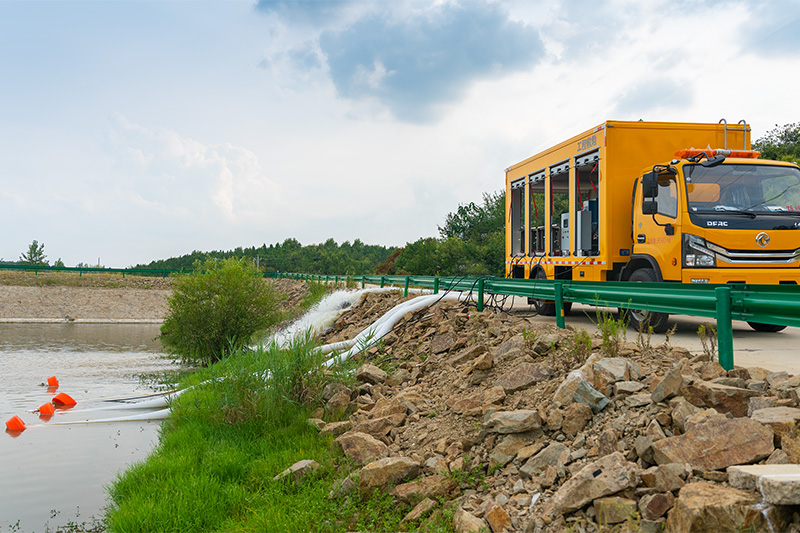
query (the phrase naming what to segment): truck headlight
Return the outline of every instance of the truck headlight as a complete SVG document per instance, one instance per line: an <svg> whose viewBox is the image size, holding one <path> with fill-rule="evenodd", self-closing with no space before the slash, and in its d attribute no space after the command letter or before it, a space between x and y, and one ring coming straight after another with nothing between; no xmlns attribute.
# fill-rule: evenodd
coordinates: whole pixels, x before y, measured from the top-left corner
<svg viewBox="0 0 800 533"><path fill-rule="evenodd" d="M716 267L716 262L715 253L708 248L705 239L691 234L684 234L683 241L683 263L685 267Z"/></svg>

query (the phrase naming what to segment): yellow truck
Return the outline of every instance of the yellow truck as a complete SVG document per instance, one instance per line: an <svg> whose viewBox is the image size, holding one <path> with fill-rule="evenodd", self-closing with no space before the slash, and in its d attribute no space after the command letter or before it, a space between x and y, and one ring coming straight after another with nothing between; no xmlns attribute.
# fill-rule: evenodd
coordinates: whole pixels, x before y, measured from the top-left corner
<svg viewBox="0 0 800 533"><path fill-rule="evenodd" d="M506 277L513 278L613 281L697 283L796 284L800 281L800 169L796 163L763 160L751 149L750 126L744 121L729 125L725 120L715 123L630 122L610 120L506 168ZM666 332L668 314L631 310L630 319L633 327L652 327L654 332ZM553 302L538 301L539 313L552 315L555 311ZM779 331L784 327L750 322L757 331Z"/></svg>

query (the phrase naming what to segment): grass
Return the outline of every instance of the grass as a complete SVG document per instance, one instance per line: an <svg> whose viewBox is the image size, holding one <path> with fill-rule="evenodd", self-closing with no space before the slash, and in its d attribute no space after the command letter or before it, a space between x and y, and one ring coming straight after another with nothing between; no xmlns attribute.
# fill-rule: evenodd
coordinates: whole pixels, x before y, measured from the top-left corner
<svg viewBox="0 0 800 533"><path fill-rule="evenodd" d="M84 273L80 275L74 272L68 272L48 271L37 273L25 271L1 270L0 275L0 285L42 287L58 286L73 287L108 288L116 288L131 287L143 289L169 289L172 281L168 278L127 275L124 279L120 273Z"/></svg>
<svg viewBox="0 0 800 533"><path fill-rule="evenodd" d="M182 380L182 387L195 386L175 400L170 418L164 422L159 444L147 460L133 466L119 477L109 489L112 503L106 518L109 530L130 532L169 531L340 531L355 530L382 531L419 530L419 524L400 524L412 506L398 503L380 491L367 496L356 494L329 499L328 495L335 481L349 474L352 468L307 421L310 411L320 404L321 391L325 384L343 377L320 368L321 359L310 340L303 340L282 351L275 347L238 353ZM322 465L313 478L300 484L284 481L273 481L273 477L301 459L312 459ZM451 521L441 512L438 520L429 521L424 531L451 531Z"/></svg>

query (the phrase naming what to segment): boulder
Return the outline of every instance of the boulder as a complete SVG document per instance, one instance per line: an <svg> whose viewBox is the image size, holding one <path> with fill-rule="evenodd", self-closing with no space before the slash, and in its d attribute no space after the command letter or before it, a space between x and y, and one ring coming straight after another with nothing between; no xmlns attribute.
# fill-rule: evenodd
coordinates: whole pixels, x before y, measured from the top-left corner
<svg viewBox="0 0 800 533"><path fill-rule="evenodd" d="M451 366L456 367L463 363L474 359L487 351L485 345L478 345L468 346L447 360L447 363Z"/></svg>
<svg viewBox="0 0 800 533"><path fill-rule="evenodd" d="M548 365L540 363L531 363L525 362L515 366L498 378L494 385L503 388L505 393L508 394L521 390L526 389L535 384L550 379L553 375L553 371Z"/></svg>
<svg viewBox="0 0 800 533"><path fill-rule="evenodd" d="M561 427L562 430L567 437L574 438L585 426L593 417L594 414L592 409L588 404L582 403L575 403L567 407Z"/></svg>
<svg viewBox="0 0 800 533"><path fill-rule="evenodd" d="M496 348L492 352L494 361L497 363L505 360L514 358L524 350L526 346L526 342L524 339L522 334L518 334L503 342Z"/></svg>
<svg viewBox="0 0 800 533"><path fill-rule="evenodd" d="M483 401L484 405L488 405L501 404L504 400L506 396L505 390L500 386L495 386L485 390L483 394Z"/></svg>
<svg viewBox="0 0 800 533"><path fill-rule="evenodd" d="M658 403L677 395L680 390L683 383L683 378L680 367L676 366L669 370L657 384L651 394L651 401L654 403Z"/></svg>
<svg viewBox="0 0 800 533"><path fill-rule="evenodd" d="M446 491L447 478L441 475L435 475L420 478L406 483L399 484L391 490L391 495L402 501L406 502L415 501L422 498L436 497L442 494Z"/></svg>
<svg viewBox="0 0 800 533"><path fill-rule="evenodd" d="M448 351L456 344L457 338L453 333L449 332L434 336L431 342L431 353L435 355Z"/></svg>
<svg viewBox="0 0 800 533"><path fill-rule="evenodd" d="M638 393L644 389L645 385L637 381L622 381L614 383L613 389L613 395L629 395ZM648 401L649 404L649 398Z"/></svg>
<svg viewBox="0 0 800 533"><path fill-rule="evenodd" d="M635 516L637 512L637 502L630 499L616 496L595 499L593 505L598 524L602 526L606 526L623 522Z"/></svg>
<svg viewBox="0 0 800 533"><path fill-rule="evenodd" d="M751 463L767 457L773 452L773 434L771 429L753 420L741 418L737 419L716 420L697 425L682 435L659 440L653 443L654 460L660 465L668 463L687 463L698 469L717 470L734 465Z"/></svg>
<svg viewBox="0 0 800 533"><path fill-rule="evenodd" d="M335 422L329 423L324 425L320 430L320 435L324 437L330 436L335 437L340 435L348 431L352 428L352 422L348 420L349 421Z"/></svg>
<svg viewBox="0 0 800 533"><path fill-rule="evenodd" d="M498 533L511 532L515 531L510 518L508 514L502 506L494 500L489 500L486 505L484 511L484 518L491 528L492 533Z"/></svg>
<svg viewBox="0 0 800 533"><path fill-rule="evenodd" d="M387 373L375 365L369 364L364 364L359 367L356 373L356 379L362 382L373 384L383 383L388 377Z"/></svg>
<svg viewBox="0 0 800 533"><path fill-rule="evenodd" d="M507 435L495 445L489 457L489 467L497 465L504 466L513 460L519 450L525 447L530 440L516 434Z"/></svg>
<svg viewBox="0 0 800 533"><path fill-rule="evenodd" d="M661 493L643 495L639 501L638 506L642 518L646 520L656 520L662 517L673 507L675 499L671 491Z"/></svg>
<svg viewBox="0 0 800 533"><path fill-rule="evenodd" d="M792 464L785 464L781 465L760 465L732 466L727 469L729 482L732 487L761 493L767 503L781 505L800 505L800 465Z"/></svg>
<svg viewBox="0 0 800 533"><path fill-rule="evenodd" d="M320 466L315 460L302 460L295 463L281 473L272 478L276 481L291 477L291 480L298 484L304 477L317 470Z"/></svg>
<svg viewBox="0 0 800 533"><path fill-rule="evenodd" d="M551 466L557 468L563 468L570 458L570 451L568 447L558 442L553 442L528 460L520 469L520 473L525 477L531 478L542 470L547 466Z"/></svg>
<svg viewBox="0 0 800 533"><path fill-rule="evenodd" d="M685 464L677 463L668 463L662 465L654 466L641 472L640 476L645 485L658 491L658 492L677 491L685 485L685 480L691 472Z"/></svg>
<svg viewBox="0 0 800 533"><path fill-rule="evenodd" d="M622 453L615 452L587 465L576 473L559 488L552 498L551 503L555 511L563 514L575 511L598 498L615 494L626 489L635 487L638 483L637 466L627 461Z"/></svg>
<svg viewBox="0 0 800 533"><path fill-rule="evenodd" d="M762 395L757 391L705 381L698 381L682 389L683 396L692 404L699 407L705 406L712 407L721 413L730 413L735 417L743 417L747 416L750 398Z"/></svg>
<svg viewBox="0 0 800 533"><path fill-rule="evenodd" d="M483 519L479 518L459 507L454 514L453 523L454 531L457 533L479 533L486 530L487 524Z"/></svg>
<svg viewBox="0 0 800 533"><path fill-rule="evenodd" d="M610 401L607 397L592 387L588 382L589 381L581 380L573 393L573 401L589 405L594 413L598 413L608 405Z"/></svg>
<svg viewBox="0 0 800 533"><path fill-rule="evenodd" d="M769 527L764 517L756 507L761 497L751 492L706 482L697 482L685 485L680 491L678 499L669 514L666 524L666 531L678 533L686 533L704 531L768 531Z"/></svg>
<svg viewBox="0 0 800 533"><path fill-rule="evenodd" d="M349 459L360 465L363 465L376 459L385 457L389 454L387 445L368 434L353 431L342 434L333 441Z"/></svg>
<svg viewBox="0 0 800 533"><path fill-rule="evenodd" d="M789 407L770 407L768 408L758 409L752 412L750 418L771 427L776 437L776 441L780 444L780 438L796 427L798 421L800 421L800 409Z"/></svg>
<svg viewBox="0 0 800 533"><path fill-rule="evenodd" d="M502 434L519 433L541 428L541 418L537 410L517 410L515 411L501 411L495 412L486 417L483 423L482 429L489 433L498 433Z"/></svg>
<svg viewBox="0 0 800 533"><path fill-rule="evenodd" d="M466 397L450 402L446 402L452 409L455 413L467 416L474 416L482 413L482 408L484 403L483 398L483 394L480 392L476 392Z"/></svg>
<svg viewBox="0 0 800 533"><path fill-rule="evenodd" d="M361 470L360 481L360 489L363 491L379 487L385 487L389 485L397 483L402 480L410 478L412 479L419 475L420 469L419 463L408 457L386 457L365 465Z"/></svg>
<svg viewBox="0 0 800 533"><path fill-rule="evenodd" d="M425 499L421 501L403 518L402 523L412 522L420 519L426 514L435 508L436 508L437 504L435 501L429 498L425 498Z"/></svg>
<svg viewBox="0 0 800 533"><path fill-rule="evenodd" d="M641 372L636 364L632 361L626 358L620 357L603 358L592 365L593 375L592 385L598 391L607 396L612 395L614 383L628 381L641 377Z"/></svg>

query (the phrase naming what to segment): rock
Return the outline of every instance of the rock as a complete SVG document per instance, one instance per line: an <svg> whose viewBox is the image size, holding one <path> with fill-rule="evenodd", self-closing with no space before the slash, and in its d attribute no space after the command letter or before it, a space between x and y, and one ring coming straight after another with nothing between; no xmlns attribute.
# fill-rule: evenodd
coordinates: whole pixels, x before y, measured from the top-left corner
<svg viewBox="0 0 800 533"><path fill-rule="evenodd" d="M422 498L435 497L444 493L446 489L447 478L440 475L434 475L421 478L410 482L399 484L391 490L391 495L402 501L407 502L417 500Z"/></svg>
<svg viewBox="0 0 800 533"><path fill-rule="evenodd" d="M777 443L780 444L780 437L796 427L798 421L800 421L800 409L788 407L770 407L753 411L750 418L759 422L772 428L776 438Z"/></svg>
<svg viewBox="0 0 800 533"><path fill-rule="evenodd" d="M607 397L595 389L586 381L582 379L573 394L573 399L575 402L584 403L590 406L594 413L598 413L608 405L610 401Z"/></svg>
<svg viewBox="0 0 800 533"><path fill-rule="evenodd" d="M615 429L609 428L602 432L598 438L598 454L602 456L610 454L617 450L618 445L620 442L620 435Z"/></svg>
<svg viewBox="0 0 800 533"><path fill-rule="evenodd" d="M325 421L319 418L308 418L307 420L310 425L315 427L319 430L322 430L327 424Z"/></svg>
<svg viewBox="0 0 800 533"><path fill-rule="evenodd" d="M708 381L717 378L726 376L726 371L717 361L703 362L697 369L697 372L702 380ZM729 376L732 377L739 377L737 376Z"/></svg>
<svg viewBox="0 0 800 533"><path fill-rule="evenodd" d="M630 499L616 496L600 498L593 501L593 505L598 525L605 526L625 522L630 518L634 517L637 512L637 502Z"/></svg>
<svg viewBox="0 0 800 533"><path fill-rule="evenodd" d="M667 519L666 530L671 532L680 533L707 531L769 531L764 516L753 506L760 501L760 497L753 493L706 482L698 482L685 485L679 492L679 496Z"/></svg>
<svg viewBox="0 0 800 533"><path fill-rule="evenodd" d="M651 464L654 462L653 455L653 451L652 447L654 440L651 436L641 435L635 438L634 443L634 447L639 458L646 464Z"/></svg>
<svg viewBox="0 0 800 533"><path fill-rule="evenodd" d="M570 372L555 391L553 399L553 403L557 403L566 406L574 402L573 395L582 381L583 383L586 379L584 376L579 370L575 370Z"/></svg>
<svg viewBox="0 0 800 533"><path fill-rule="evenodd" d="M485 530L487 524L483 519L479 518L459 507L454 514L454 522L453 524L455 533L478 533Z"/></svg>
<svg viewBox="0 0 800 533"><path fill-rule="evenodd" d="M590 502L598 498L614 494L626 489L635 487L638 482L636 465L626 461L622 453L615 452L587 465L575 474L560 487L553 497L551 501L554 510L561 513L568 513L581 508Z"/></svg>
<svg viewBox="0 0 800 533"><path fill-rule="evenodd" d="M496 348L492 352L494 361L498 363L508 359L514 358L524 350L526 346L526 342L524 339L522 334L518 334L503 342Z"/></svg>
<svg viewBox="0 0 800 533"><path fill-rule="evenodd" d="M348 410L350 406L350 394L349 389L341 389L336 392L326 404L325 410L332 418L338 418L344 415Z"/></svg>
<svg viewBox="0 0 800 533"><path fill-rule="evenodd" d="M632 361L626 358L619 357L603 358L592 365L593 375L592 385L598 391L607 396L613 394L613 387L616 382L630 381L633 376L634 379L640 377L641 373L637 365Z"/></svg>
<svg viewBox="0 0 800 533"><path fill-rule="evenodd" d="M664 492L648 495L644 495L639 501L638 507L642 518L646 520L657 520L663 516L673 507L675 499L671 492Z"/></svg>
<svg viewBox="0 0 800 533"><path fill-rule="evenodd" d="M393 422L391 417L378 417L380 418L369 419L359 423L352 428L354 432L366 433L378 438L387 435L395 425Z"/></svg>
<svg viewBox="0 0 800 533"><path fill-rule="evenodd" d="M437 504L435 501L429 498L426 498L420 502L403 518L402 522L404 523L416 521L422 518L426 514L435 508L436 508Z"/></svg>
<svg viewBox="0 0 800 533"><path fill-rule="evenodd" d="M332 398L334 394L342 390L346 391L348 398L352 392L347 386L342 383L333 382L325 385L322 392L322 397L323 401L328 402Z"/></svg>
<svg viewBox="0 0 800 533"><path fill-rule="evenodd" d="M482 354L476 358L471 368L471 371L482 370L487 370L493 367L493 358L492 354L487 352Z"/></svg>
<svg viewBox="0 0 800 533"><path fill-rule="evenodd" d="M732 487L761 493L767 503L781 505L800 505L800 465L790 464L784 465L762 465L732 466L727 469L729 482Z"/></svg>
<svg viewBox="0 0 800 533"><path fill-rule="evenodd" d="M690 416L684 423L685 431L690 431L694 426L713 420L727 420L727 417L716 410L717 409L709 408L700 411Z"/></svg>
<svg viewBox="0 0 800 533"><path fill-rule="evenodd" d="M776 449L770 456L766 461L765 464L790 464L791 462L787 454L781 449Z"/></svg>
<svg viewBox="0 0 800 533"><path fill-rule="evenodd" d="M749 402L751 397L761 395L757 391L724 385L712 382L698 381L684 388L683 394L689 402L698 407L703 406L712 407L721 413L730 413L735 417L743 417L747 416Z"/></svg>
<svg viewBox="0 0 800 533"><path fill-rule="evenodd" d="M492 433L508 434L511 433L519 433L541 428L541 418L537 410L517 410L515 411L504 411L494 412L485 419L482 428L485 432Z"/></svg>
<svg viewBox="0 0 800 533"><path fill-rule="evenodd" d="M629 395L638 393L646 387L641 383L637 381L621 381L614 384L613 391L613 395ZM648 403L650 401L648 397Z"/></svg>
<svg viewBox="0 0 800 533"><path fill-rule="evenodd" d="M520 473L525 477L531 478L547 466L559 467L563 469L564 465L568 462L570 455L569 447L557 442L553 442L526 462L520 469Z"/></svg>
<svg viewBox="0 0 800 533"><path fill-rule="evenodd" d="M434 336L431 342L431 353L434 355L449 351L455 344L458 338L452 333L446 333Z"/></svg>
<svg viewBox="0 0 800 533"><path fill-rule="evenodd" d="M496 444L489 457L489 463L490 467L496 465L504 466L513 460L519 450L523 448L527 444L529 439L527 439L515 434L511 434L506 436L497 444Z"/></svg>
<svg viewBox="0 0 800 533"><path fill-rule="evenodd" d="M521 390L526 389L535 384L551 378L553 374L552 369L545 364L539 363L522 363L517 365L504 374L496 381L495 385L503 388L505 393L508 394Z"/></svg>
<svg viewBox="0 0 800 533"><path fill-rule="evenodd" d="M424 462L423 467L425 471L430 474L449 474L449 468L445 459L441 455L435 454L430 457Z"/></svg>
<svg viewBox="0 0 800 533"><path fill-rule="evenodd" d="M593 417L594 414L592 409L588 404L582 403L576 403L567 407L561 427L566 436L573 439L585 426Z"/></svg>
<svg viewBox="0 0 800 533"><path fill-rule="evenodd" d="M448 359L447 362L450 366L456 367L465 362L472 360L486 352L486 347L483 345L473 345L464 349L454 356Z"/></svg>
<svg viewBox="0 0 800 533"><path fill-rule="evenodd" d="M768 457L773 450L773 434L771 429L753 420L743 418L710 421L696 426L682 435L659 440L653 443L654 459L659 465L669 463L688 463L697 468L709 470L718 470L733 465L750 463Z"/></svg>
<svg viewBox="0 0 800 533"><path fill-rule="evenodd" d="M646 406L651 403L651 393L642 393L640 394L633 394L625 398L625 404L630 407L635 408Z"/></svg>
<svg viewBox="0 0 800 533"><path fill-rule="evenodd" d="M454 401L450 406L455 413L467 416L473 416L481 414L483 405L484 405L483 394L479 392L477 392L464 398Z"/></svg>
<svg viewBox="0 0 800 533"><path fill-rule="evenodd" d="M489 405L500 404L505 400L506 394L504 388L500 386L495 386L485 390L483 394L483 401L484 405Z"/></svg>
<svg viewBox="0 0 800 533"><path fill-rule="evenodd" d="M657 403L676 395L680 390L683 380L680 367L677 366L670 369L658 383L651 393L651 400L653 403Z"/></svg>
<svg viewBox="0 0 800 533"><path fill-rule="evenodd" d="M685 431L685 421L694 414L698 413L701 409L688 402L685 398L680 397L670 402L672 408L671 415L673 423L681 432Z"/></svg>
<svg viewBox="0 0 800 533"><path fill-rule="evenodd" d="M356 484L350 476L336 481L335 481L331 490L329 493L328 498L332 500L354 492L357 488Z"/></svg>
<svg viewBox="0 0 800 533"><path fill-rule="evenodd" d="M419 475L420 468L419 463L408 457L386 457L365 465L361 470L360 483L360 489L364 491L375 488L397 483L402 480L410 478L412 479Z"/></svg>
<svg viewBox="0 0 800 533"><path fill-rule="evenodd" d="M499 533L516 531L508 514L500 504L493 500L489 500L484 510L484 519L489 523L492 533Z"/></svg>
<svg viewBox="0 0 800 533"><path fill-rule="evenodd" d="M359 367L356 373L356 379L362 382L373 384L383 383L387 378L387 373L381 369L374 365L368 364L364 364Z"/></svg>
<svg viewBox="0 0 800 533"><path fill-rule="evenodd" d="M387 445L368 434L350 431L334 439L334 443L341 449L345 456L352 460L359 465L363 465L376 459L385 457L389 454Z"/></svg>
<svg viewBox="0 0 800 533"><path fill-rule="evenodd" d="M754 411L766 408L775 407L778 400L778 396L756 396L749 399L748 408L748 412L747 416L751 417Z"/></svg>
<svg viewBox="0 0 800 533"><path fill-rule="evenodd" d="M326 437L331 436L335 437L340 435L348 431L352 428L352 422L348 420L349 421L335 422L329 423L324 425L320 431L320 436Z"/></svg>
<svg viewBox="0 0 800 533"><path fill-rule="evenodd" d="M408 412L408 408L396 399L391 400L381 399L375 403L375 405L370 412L370 416L377 418L395 415L401 415L405 416Z"/></svg>
<svg viewBox="0 0 800 533"><path fill-rule="evenodd" d="M691 472L684 464L676 463L668 463L661 465L655 466L641 472L640 476L645 485L660 492L674 491L678 490L685 485L685 480Z"/></svg>
<svg viewBox="0 0 800 533"><path fill-rule="evenodd" d="M273 480L278 481L291 476L292 481L299 483L304 477L317 470L320 466L315 460L302 460L295 463L278 475L274 476Z"/></svg>

